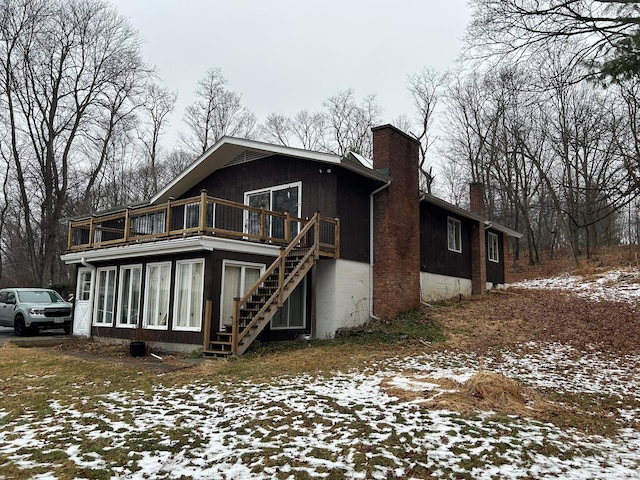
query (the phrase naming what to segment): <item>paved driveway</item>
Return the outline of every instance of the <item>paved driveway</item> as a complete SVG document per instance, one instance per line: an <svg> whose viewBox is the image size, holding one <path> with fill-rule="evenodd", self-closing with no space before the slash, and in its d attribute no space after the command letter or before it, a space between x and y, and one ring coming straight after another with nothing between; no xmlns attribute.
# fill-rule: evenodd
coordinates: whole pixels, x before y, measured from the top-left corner
<svg viewBox="0 0 640 480"><path fill-rule="evenodd" d="M47 330L40 331L34 335L22 337L18 337L13 333L13 328L0 326L0 345L3 345L9 342L23 346L33 346L51 344L72 338L72 335L65 335L61 329Z"/></svg>

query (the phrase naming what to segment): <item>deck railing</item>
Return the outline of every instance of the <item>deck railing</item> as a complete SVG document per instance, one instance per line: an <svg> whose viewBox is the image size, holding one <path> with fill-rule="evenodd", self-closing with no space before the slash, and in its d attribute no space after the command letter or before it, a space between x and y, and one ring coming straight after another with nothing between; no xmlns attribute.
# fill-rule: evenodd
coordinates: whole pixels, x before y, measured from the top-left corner
<svg viewBox="0 0 640 480"><path fill-rule="evenodd" d="M88 219L69 222L68 243L68 251L81 251L119 245L161 240L168 238L196 235L208 235L281 245L288 245L302 231L309 220L292 216L288 213L275 212L209 196L204 190L199 196L178 200L170 200L163 204L138 208L132 207L120 212L97 216L92 216ZM339 257L340 222L338 218L319 217L319 246L323 255L328 256Z"/></svg>

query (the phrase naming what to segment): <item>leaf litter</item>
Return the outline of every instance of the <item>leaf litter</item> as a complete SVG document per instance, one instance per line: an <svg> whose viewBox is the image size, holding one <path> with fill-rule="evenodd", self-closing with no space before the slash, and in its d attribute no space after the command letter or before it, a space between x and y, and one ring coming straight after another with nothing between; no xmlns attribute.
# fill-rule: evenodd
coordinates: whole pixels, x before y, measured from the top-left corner
<svg viewBox="0 0 640 480"><path fill-rule="evenodd" d="M27 409L15 419L0 407L0 479L9 466L27 478L128 478L133 479L196 478L253 479L340 478L351 479L418 478L529 479L562 477L567 479L632 478L640 477L640 379L637 374L640 350L626 343L622 352L585 343L572 344L557 340L561 333L533 341L489 345L483 350L425 348L423 352L368 362L355 371L281 377L265 383L246 380L230 382L199 380L177 387L154 385L152 395L133 390L117 390L88 399L78 395L67 402L49 401L50 413L44 418ZM618 292L615 281L608 276L587 279L588 289L575 277L517 284L517 289L562 289L598 302L636 302L635 281L627 281ZM75 474L66 477L60 465L73 465ZM95 408L87 409L87 399Z"/></svg>

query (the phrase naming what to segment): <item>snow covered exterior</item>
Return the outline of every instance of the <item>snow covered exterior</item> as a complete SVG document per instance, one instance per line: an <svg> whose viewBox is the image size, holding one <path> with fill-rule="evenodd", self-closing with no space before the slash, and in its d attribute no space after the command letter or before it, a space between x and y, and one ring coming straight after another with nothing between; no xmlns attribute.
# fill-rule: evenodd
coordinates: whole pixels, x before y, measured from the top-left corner
<svg viewBox="0 0 640 480"><path fill-rule="evenodd" d="M331 338L339 328L359 326L373 317L387 318L432 299L484 292L485 285L496 286L504 283L504 257L507 236L519 236L517 232L489 223L481 212L466 211L418 190L418 141L391 126L374 127L374 157L372 162L352 153L340 156L228 137L220 140L145 204L72 220L69 229L69 251L61 257L68 264L77 266L74 334L130 340L141 339L167 347L186 349L201 347L206 351L220 348L219 354L238 353L257 338L264 341L302 337Z"/></svg>

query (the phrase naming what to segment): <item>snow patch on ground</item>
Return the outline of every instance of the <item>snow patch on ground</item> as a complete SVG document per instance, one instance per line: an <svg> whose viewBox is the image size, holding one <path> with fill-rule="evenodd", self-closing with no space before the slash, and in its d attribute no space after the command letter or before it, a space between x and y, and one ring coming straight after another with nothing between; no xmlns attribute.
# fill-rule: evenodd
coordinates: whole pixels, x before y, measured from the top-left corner
<svg viewBox="0 0 640 480"><path fill-rule="evenodd" d="M636 304L640 299L640 272L636 269L619 269L584 276L576 275L565 275L549 278L529 280L513 283L510 287L534 289L554 289L569 290L582 297L597 301L606 300Z"/></svg>

